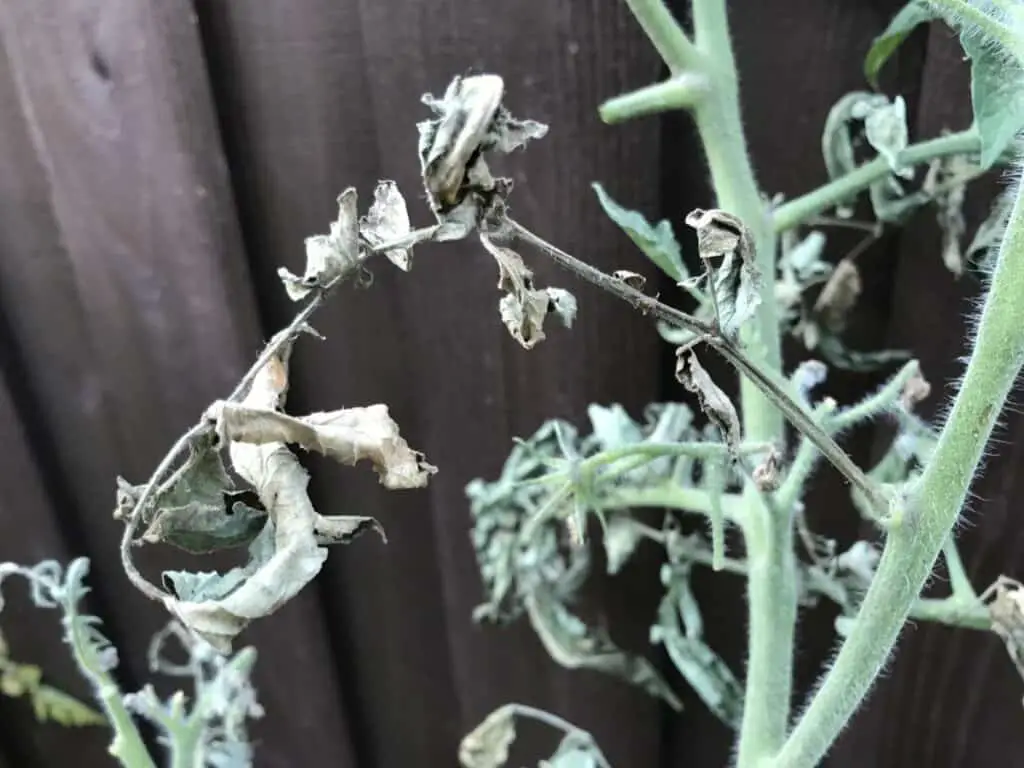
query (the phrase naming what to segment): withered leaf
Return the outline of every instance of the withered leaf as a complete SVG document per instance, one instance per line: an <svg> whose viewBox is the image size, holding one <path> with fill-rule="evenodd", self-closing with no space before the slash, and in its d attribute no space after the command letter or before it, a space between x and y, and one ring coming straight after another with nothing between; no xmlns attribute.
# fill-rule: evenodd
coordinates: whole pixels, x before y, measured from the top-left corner
<svg viewBox="0 0 1024 768"><path fill-rule="evenodd" d="M437 118L419 123L419 150L423 180L432 208L443 222L449 212L468 204L465 218L475 220L477 206L496 194L499 198L508 194L508 183L493 178L487 168L483 153L493 150L506 153L546 134L548 127L535 121L514 119L502 105L505 81L494 73L453 78L440 100L428 94L421 99L435 114Z"/></svg>
<svg viewBox="0 0 1024 768"><path fill-rule="evenodd" d="M1024 677L1024 587L1018 582L1001 575L996 582L986 590L981 599L985 600L995 594L987 604L993 632L1003 640L1009 655L1021 676Z"/></svg>
<svg viewBox="0 0 1024 768"><path fill-rule="evenodd" d="M499 768L505 765L509 757L509 749L516 737L513 708L506 706L493 711L481 723L462 739L459 746L459 761L462 768Z"/></svg>
<svg viewBox="0 0 1024 768"><path fill-rule="evenodd" d="M855 305L862 290L862 283L859 271L854 263L847 258L838 263L815 303L813 313L830 332L839 333L845 326L848 315Z"/></svg>
<svg viewBox="0 0 1024 768"><path fill-rule="evenodd" d="M283 267L279 268L278 273L290 298L294 301L299 301L318 288L328 287L359 262L357 191L350 187L343 191L338 199L339 211L337 219L332 223L329 235L316 235L305 239L306 265L304 274L300 277Z"/></svg>
<svg viewBox="0 0 1024 768"><path fill-rule="evenodd" d="M755 247L748 229L739 218L724 211L695 209L687 215L685 222L696 230L700 255L707 269L707 277L719 328L723 335L734 339L742 325L752 317L760 304L762 277L756 263Z"/></svg>
<svg viewBox="0 0 1024 768"><path fill-rule="evenodd" d="M411 226L405 201L395 182L386 180L379 182L375 190L373 203L367 215L360 220L360 233L373 246L397 240L411 233ZM412 253L411 248L396 248L385 252L385 257L398 268L406 272L410 271Z"/></svg>
<svg viewBox="0 0 1024 768"><path fill-rule="evenodd" d="M142 524L146 527L141 539L148 543L163 542L196 555L249 544L262 528L267 515L263 510L255 509L242 502L240 493L225 469L219 453L208 440L190 447L189 454L174 484L142 512ZM132 486L118 477L118 499L115 517L127 519L137 502L143 486Z"/></svg>
<svg viewBox="0 0 1024 768"><path fill-rule="evenodd" d="M219 432L233 442L257 445L280 443L296 444L347 465L366 459L373 463L383 485L390 489L404 489L424 487L436 468L425 462L422 454L413 450L401 436L397 425L390 416L388 407L383 404L350 408L295 417L274 410L221 401L213 405L208 413L217 420Z"/></svg>
<svg viewBox="0 0 1024 768"><path fill-rule="evenodd" d="M695 353L680 348L677 352L676 378L688 390L697 395L700 407L710 420L721 432L724 440L734 458L738 455L738 448L741 435L740 421L734 405L726 395L714 382L699 362Z"/></svg>
<svg viewBox="0 0 1024 768"><path fill-rule="evenodd" d="M268 516L264 529L250 546L250 560L245 566L222 575L169 573L165 579L174 592L163 599L166 607L178 619L224 654L230 652L233 638L253 620L272 614L289 601L320 571L329 551L320 544L344 542L376 523L362 518L319 516L307 495L309 476L285 443L295 422L315 434L320 425L293 420L282 423L271 418L282 405L288 386L287 359L291 348L287 345L279 357L272 358L257 374L242 404L231 404L241 410L224 418L226 402L215 403L208 416L217 422L217 434L226 441L234 470L254 488ZM233 429L252 429L259 442L250 443L235 440ZM358 441L346 445L348 451L358 451ZM254 421L245 417L250 411L258 416ZM254 424L270 424L267 429L254 428ZM338 448L329 441L325 447ZM329 418L337 414L318 414Z"/></svg>
<svg viewBox="0 0 1024 768"><path fill-rule="evenodd" d="M498 264L499 272L498 288L506 293L499 302L500 317L512 336L526 349L531 349L546 337L542 327L550 311L557 313L566 327L571 327L577 310L576 298L567 291L557 288L538 289L534 287L532 271L526 266L519 254L512 249L496 245L484 234L479 239Z"/></svg>

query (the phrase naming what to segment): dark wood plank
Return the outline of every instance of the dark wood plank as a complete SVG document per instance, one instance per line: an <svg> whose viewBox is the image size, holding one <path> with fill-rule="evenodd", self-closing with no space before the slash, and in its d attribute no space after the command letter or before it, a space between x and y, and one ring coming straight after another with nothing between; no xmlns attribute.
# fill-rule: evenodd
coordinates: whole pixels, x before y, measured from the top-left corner
<svg viewBox="0 0 1024 768"><path fill-rule="evenodd" d="M16 336L23 343L24 375L40 401L39 428L47 434L54 453L44 457L66 484L67 514L81 523L84 550L94 559L94 579L113 594L110 629L122 645L123 663L141 679L148 635L168 618L129 587L117 564L118 525L110 519L116 473L137 481L146 477L176 435L194 421L207 402L227 392L261 346L253 302L194 17L190 3L60 3L4 4L4 45L17 85L16 109L3 112L5 194L0 295ZM263 765L307 764L321 758L350 765L345 727L324 728L311 713L343 724L332 678L315 593L309 593L276 619L276 628L260 624L251 632L264 656L258 674L269 724L257 730ZM180 561L172 552L145 552L142 559L153 573ZM303 691L304 708L294 707L295 685Z"/></svg>

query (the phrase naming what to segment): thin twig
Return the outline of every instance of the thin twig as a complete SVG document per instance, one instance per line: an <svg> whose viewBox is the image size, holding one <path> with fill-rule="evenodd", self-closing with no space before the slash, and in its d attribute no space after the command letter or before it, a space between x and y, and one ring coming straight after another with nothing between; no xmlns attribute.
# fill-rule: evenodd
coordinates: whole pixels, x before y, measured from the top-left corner
<svg viewBox="0 0 1024 768"><path fill-rule="evenodd" d="M516 221L506 220L515 235L552 258L556 263L580 277L624 300L647 315L655 317L677 328L681 328L698 334L737 370L751 380L794 426L802 434L807 437L850 483L860 490L873 506L882 514L887 510L887 502L867 476L825 430L816 423L804 407L793 400L779 383L757 362L751 358L735 343L721 336L713 325L664 304L568 254L544 240Z"/></svg>

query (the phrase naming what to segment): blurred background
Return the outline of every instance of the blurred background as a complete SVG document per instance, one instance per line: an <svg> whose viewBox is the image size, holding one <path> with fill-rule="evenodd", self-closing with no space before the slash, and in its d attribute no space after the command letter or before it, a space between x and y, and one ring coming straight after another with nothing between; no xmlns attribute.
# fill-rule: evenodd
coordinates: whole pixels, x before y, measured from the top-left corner
<svg viewBox="0 0 1024 768"><path fill-rule="evenodd" d="M589 184L597 179L624 205L672 222L691 260L694 242L682 220L690 208L711 206L698 149L686 115L654 117L611 128L597 118L600 101L663 77L662 66L619 0L192 0L0 0L0 560L92 558L90 605L119 649L124 688L136 691L148 677L144 649L166 615L129 586L116 556L121 525L112 519L117 474L139 484L208 402L227 394L270 335L295 312L275 273L281 264L301 272L304 236L327 231L339 191L352 184L367 201L378 178L397 180L416 226L431 223L419 180L415 123L427 116L420 94L441 93L453 75L473 70L502 74L511 112L550 124L549 135L499 163L515 183L514 216L551 241L601 268L654 272L601 210ZM493 708L509 701L547 708L592 732L617 767L723 766L731 736L686 688L682 715L614 679L557 668L525 623L506 629L473 625L470 612L483 596L469 539L468 480L496 476L515 436L528 436L550 416L582 422L588 402L622 403L637 417L646 402L684 397L672 376L673 353L643 316L527 255L540 283L570 287L581 301L577 322L528 352L511 340L497 317L496 267L478 247L419 247L411 274L377 263L371 289L341 291L314 321L327 341L302 340L294 359L290 406L296 412L386 402L410 443L441 468L426 491L386 493L370 471L316 465L313 499L325 514L373 514L385 524L389 544L370 536L333 553L316 582L276 616L257 622L242 638L259 649L256 679L266 716L256 727L257 765L368 768L455 765L458 739ZM1022 683L994 635L912 624L871 700L825 763L829 766L1024 766ZM860 63L869 43L902 4L897 0L733 0L729 5L740 69L747 133L763 190L793 196L825 181L819 136L829 107L849 90L865 88ZM976 277L954 278L942 265L933 213L924 212L860 257L865 289L851 328L851 346L912 349L934 389L925 412L940 410L952 391ZM1020 416L1009 412L962 532L967 567L977 588L1024 570L1024 534L1015 517L1023 450ZM938 25L917 31L885 70L884 90L906 96L913 139L968 126L970 119L966 68L954 35ZM110 764L105 730L36 726L27 702L0 697L0 768ZM658 595L657 561L651 551L616 578L594 580L586 608L623 645L658 659L645 640ZM0 620L16 658L42 665L51 683L87 696L60 640L56 614L29 608L19 586ZM704 572L696 582L710 644L742 671L745 613L740 581ZM864 532L839 478L825 469L809 501L812 526L848 543ZM806 691L832 650L832 612L825 606L805 613L799 640L800 690ZM832 373L826 389L842 403L879 384L879 374ZM148 574L182 561L179 553L149 548L139 560ZM849 448L864 462L880 447L868 429L848 436ZM984 189L968 198L972 224L988 210ZM856 241L831 238L837 260Z"/></svg>

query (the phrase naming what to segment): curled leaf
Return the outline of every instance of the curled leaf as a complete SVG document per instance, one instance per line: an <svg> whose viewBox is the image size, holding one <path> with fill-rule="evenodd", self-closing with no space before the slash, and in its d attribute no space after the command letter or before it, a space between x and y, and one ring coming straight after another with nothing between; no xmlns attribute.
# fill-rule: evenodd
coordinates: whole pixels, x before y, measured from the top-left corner
<svg viewBox="0 0 1024 768"><path fill-rule="evenodd" d="M914 173L912 168L901 165L899 155L909 142L909 137L906 119L906 105L902 96L897 96L892 102L870 109L864 118L865 137L869 143L885 160L894 174L907 178L912 178Z"/></svg>
<svg viewBox="0 0 1024 768"><path fill-rule="evenodd" d="M375 189L374 200L367 215L360 220L359 232L373 246L398 240L410 234L411 228L405 201L394 181L380 181ZM408 272L411 268L412 248L398 248L385 251L385 257L402 271Z"/></svg>
<svg viewBox="0 0 1024 768"><path fill-rule="evenodd" d="M982 597L983 601L988 600L987 605L993 632L1003 640L1009 655L1020 675L1024 678L1024 584L1001 575L996 582L986 590Z"/></svg>
<svg viewBox="0 0 1024 768"><path fill-rule="evenodd" d="M302 417L294 417L274 410L221 401L213 405L208 413L218 423L218 432L234 442L261 445L280 443L298 444L307 450L315 451L343 464L352 465L363 459L372 461L384 487L391 489L404 489L424 487L436 468L426 463L420 453L411 449L400 433L398 426L390 417L388 407L383 404L342 409L338 411L315 413Z"/></svg>
<svg viewBox="0 0 1024 768"><path fill-rule="evenodd" d="M677 355L676 378L688 390L697 395L701 409L719 430L733 457L737 457L741 431L739 418L734 405L724 392L716 385L692 351L685 351L681 347Z"/></svg>
<svg viewBox="0 0 1024 768"><path fill-rule="evenodd" d="M837 333L843 330L849 313L855 305L863 288L859 271L854 263L847 258L838 263L815 303L813 313L830 332Z"/></svg>
<svg viewBox="0 0 1024 768"><path fill-rule="evenodd" d="M320 570L328 554L322 543L333 543L346 526L355 534L360 526L342 518L323 518L313 507L307 492L309 477L286 443L291 442L318 449L334 458L354 462L371 452L385 483L397 488L418 480L409 463L414 462L418 473L424 469L402 452L407 449L383 406L312 415L305 421L279 414L288 386L287 358L291 348L272 358L258 373L242 403L217 402L207 415L217 423L217 435L227 443L234 470L254 488L268 516L264 529L251 545L248 565L224 574L187 574L171 572L164 577L174 593L164 599L167 609L185 625L222 653L229 653L233 638L255 619L272 614L294 597Z"/></svg>
<svg viewBox="0 0 1024 768"><path fill-rule="evenodd" d="M460 765L464 768L499 768L505 765L509 757L509 749L516 737L513 707L501 707L488 715L481 723L461 740L458 753Z"/></svg>
<svg viewBox="0 0 1024 768"><path fill-rule="evenodd" d="M696 230L700 255L706 265L711 297L719 328L722 334L732 338L737 335L741 326L754 315L761 300L761 275L755 261L756 254L750 232L739 218L720 210L695 209L688 214L685 222Z"/></svg>
<svg viewBox="0 0 1024 768"><path fill-rule="evenodd" d="M300 277L283 267L277 270L292 301L300 301L314 290L325 288L331 285L359 262L357 191L353 188L348 188L338 197L339 213L337 219L332 223L329 235L316 235L306 239L306 266L304 274Z"/></svg>
<svg viewBox="0 0 1024 768"><path fill-rule="evenodd" d="M425 94L421 100L435 113L436 118L418 123L420 136L419 149L423 181L432 207L440 222L450 227L449 233L437 239L453 239L467 235L481 218L488 216L495 205L500 205L511 189L511 181L492 177L483 156L489 151L510 152L530 140L544 137L548 127L535 121L514 119L503 106L504 82L500 76L489 74L453 78L441 99Z"/></svg>
<svg viewBox="0 0 1024 768"><path fill-rule="evenodd" d="M499 302L500 317L512 336L526 349L531 349L546 337L543 328L544 322L550 312L557 313L566 327L571 327L577 310L576 298L567 291L557 288L538 289L534 287L532 271L527 267L518 253L511 249L494 244L489 237L482 235L479 239L498 264L499 272L498 288L506 293Z"/></svg>

